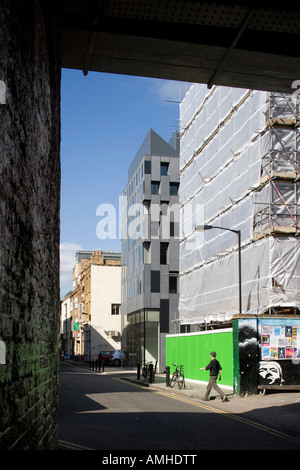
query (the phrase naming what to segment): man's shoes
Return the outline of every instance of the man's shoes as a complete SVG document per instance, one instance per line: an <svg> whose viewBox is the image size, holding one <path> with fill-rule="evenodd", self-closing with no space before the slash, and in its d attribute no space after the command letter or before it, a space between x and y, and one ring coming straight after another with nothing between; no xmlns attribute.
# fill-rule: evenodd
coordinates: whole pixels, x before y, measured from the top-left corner
<svg viewBox="0 0 300 470"><path fill-rule="evenodd" d="M209 400L204 398L203 396L201 399L203 401L209 401Z"/></svg>

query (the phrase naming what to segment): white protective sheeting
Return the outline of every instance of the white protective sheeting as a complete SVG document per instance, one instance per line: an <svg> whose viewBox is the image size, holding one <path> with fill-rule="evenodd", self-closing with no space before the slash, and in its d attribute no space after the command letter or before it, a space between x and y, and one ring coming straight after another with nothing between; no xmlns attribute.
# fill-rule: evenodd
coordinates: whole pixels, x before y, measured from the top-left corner
<svg viewBox="0 0 300 470"><path fill-rule="evenodd" d="M265 238L255 242L255 236L269 230L271 226L295 228L300 223L296 215L299 204L299 183L294 180L271 181L270 174L274 171L296 176L299 171L299 129L286 126L282 127L268 126L268 119L295 119L295 110L286 96L279 96L265 92L235 89L224 87L214 87L210 90L204 85L193 84L181 105L180 202L181 206L180 263L180 290L179 309L181 323L197 323L227 320L238 312L238 277L237 236L232 232L216 229L200 233L195 231L195 225L207 224L241 230L242 250L242 277L243 313L261 313L275 306L299 307L299 274L297 266L299 259L299 238Z"/></svg>
<svg viewBox="0 0 300 470"><path fill-rule="evenodd" d="M296 307L300 305L300 242L298 238L280 238L268 237L244 247L242 251L242 312L246 314L260 314L266 312L274 306L289 307ZM239 313L238 296L239 283L238 272L238 261L236 251L228 255L220 257L193 270L180 278L180 319L182 323L201 323L205 322L230 320L232 316Z"/></svg>

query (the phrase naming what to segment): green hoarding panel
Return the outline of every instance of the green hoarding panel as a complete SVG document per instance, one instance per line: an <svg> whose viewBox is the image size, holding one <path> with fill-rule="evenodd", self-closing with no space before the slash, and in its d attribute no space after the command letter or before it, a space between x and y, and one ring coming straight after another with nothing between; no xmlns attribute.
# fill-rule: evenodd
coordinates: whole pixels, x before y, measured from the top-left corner
<svg viewBox="0 0 300 470"><path fill-rule="evenodd" d="M205 382L209 380L209 371L200 371L199 368L207 366L211 359L210 352L214 350L217 354L216 358L218 359L222 367L222 379L221 384L230 386L233 386L233 340L232 329L223 329L214 331L176 335L170 335L166 337L166 365L170 367L171 374L174 368L173 364L184 365L184 372L186 379L203 381Z"/></svg>

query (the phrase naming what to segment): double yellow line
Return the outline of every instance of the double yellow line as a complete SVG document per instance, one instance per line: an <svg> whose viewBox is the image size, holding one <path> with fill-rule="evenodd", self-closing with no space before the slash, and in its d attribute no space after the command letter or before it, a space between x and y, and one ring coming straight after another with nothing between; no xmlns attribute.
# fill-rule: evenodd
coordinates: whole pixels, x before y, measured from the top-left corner
<svg viewBox="0 0 300 470"><path fill-rule="evenodd" d="M201 408L211 412L220 414L227 417L251 426L269 433L276 436L294 443L300 446L300 440L291 436L276 430L264 425L239 416L222 409L220 409L185 398L173 395L157 390L146 388L145 387L145 391L154 392L159 395ZM75 450L95 450L89 448L68 442L59 440L59 446ZM138 384L131 383L126 381L126 383L130 383L130 385L141 388L142 387ZM118 378L114 380L123 382L123 380Z"/></svg>
<svg viewBox="0 0 300 470"><path fill-rule="evenodd" d="M157 393L166 397L174 399L209 411L216 413L221 414L237 421L239 421L267 432L276 436L287 440L300 445L300 440L281 432L268 427L262 424L257 423L248 419L238 416L225 410L220 409L204 404L200 403L184 398L183 398L158 391L154 391Z"/></svg>

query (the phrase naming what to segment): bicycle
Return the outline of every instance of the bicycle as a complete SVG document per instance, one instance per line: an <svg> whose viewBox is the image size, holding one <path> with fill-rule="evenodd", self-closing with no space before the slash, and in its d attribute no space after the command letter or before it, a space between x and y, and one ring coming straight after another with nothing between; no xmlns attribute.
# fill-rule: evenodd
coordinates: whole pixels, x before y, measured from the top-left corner
<svg viewBox="0 0 300 470"><path fill-rule="evenodd" d="M150 364L152 364L152 362L147 363L145 360L142 368L142 377L143 375L145 382L147 379L150 380Z"/></svg>
<svg viewBox="0 0 300 470"><path fill-rule="evenodd" d="M178 387L180 390L183 386L185 389L185 381L183 369L183 365L177 366L179 365L174 364L172 365L176 368L175 369L172 375L170 383L170 387L172 387L172 389L177 381Z"/></svg>

